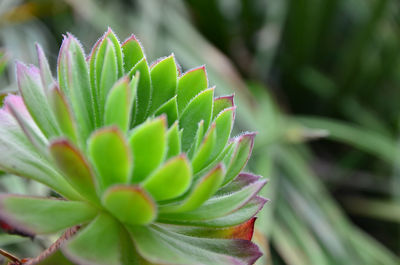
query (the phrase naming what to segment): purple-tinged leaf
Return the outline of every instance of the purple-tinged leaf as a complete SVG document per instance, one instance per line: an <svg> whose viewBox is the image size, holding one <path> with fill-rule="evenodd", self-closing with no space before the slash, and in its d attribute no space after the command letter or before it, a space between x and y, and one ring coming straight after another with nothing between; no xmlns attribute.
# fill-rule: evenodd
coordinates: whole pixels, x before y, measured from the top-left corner
<svg viewBox="0 0 400 265"><path fill-rule="evenodd" d="M43 156L48 157L47 147L47 140L35 123L27 110L25 106L21 97L9 94L5 99L4 104L5 108L11 113L16 120L28 139L32 144Z"/></svg>
<svg viewBox="0 0 400 265"><path fill-rule="evenodd" d="M78 124L79 133L81 139L86 140L95 127L95 120L96 118L92 93L90 89L89 72L88 66L85 59L85 55L81 45L77 39L69 33L64 39L59 53L58 62L58 79L60 88L64 93L70 102ZM85 144L84 140L81 144Z"/></svg>
<svg viewBox="0 0 400 265"><path fill-rule="evenodd" d="M50 152L58 167L64 174L65 177L76 190L84 197L88 199L93 202L97 203L99 199L98 200L96 189L95 177L90 167L83 154L67 140L62 139L53 141L50 146Z"/></svg>
<svg viewBox="0 0 400 265"><path fill-rule="evenodd" d="M42 80L42 85L45 91L47 91L51 85L55 82L50 69L48 62L41 46L37 43L35 44L36 48L37 54L40 72L41 82Z"/></svg>
<svg viewBox="0 0 400 265"><path fill-rule="evenodd" d="M97 170L100 189L103 191L114 184L128 183L132 168L132 155L127 141L121 131L115 127L107 127L98 130L93 133L89 139L88 144L88 152L94 165Z"/></svg>
<svg viewBox="0 0 400 265"><path fill-rule="evenodd" d="M66 245L62 247L64 254L71 260L79 264L92 265L122 265L120 258L120 250L119 246L120 238L119 236L121 232L119 224L111 217L105 214L101 214L92 222L87 226L81 229L72 239L68 241Z"/></svg>
<svg viewBox="0 0 400 265"><path fill-rule="evenodd" d="M84 202L72 201L66 201L54 198L45 198L25 196L18 195L0 194L0 219L5 221L22 231L35 234L45 234L57 232L75 225L86 223L95 217L97 210Z"/></svg>
<svg viewBox="0 0 400 265"><path fill-rule="evenodd" d="M209 238L234 239L251 240L254 232L254 225L257 218L254 217L241 224L235 226L220 228L205 227L187 226L168 226L168 230L174 232L185 235L189 236Z"/></svg>
<svg viewBox="0 0 400 265"><path fill-rule="evenodd" d="M225 216L232 212L236 211L242 207L258 193L261 188L265 185L266 181L264 180L260 180L249 185L233 193L222 196L217 196L212 198L208 200L203 204L194 210L185 212L175 213L162 213L160 217L164 219L199 220L208 220L217 218Z"/></svg>
<svg viewBox="0 0 400 265"><path fill-rule="evenodd" d="M187 225L203 227L210 227L221 228L239 225L253 217L259 212L267 201L268 200L258 196L256 196L249 201L249 202L239 209L229 214L222 217L217 218L208 220L183 220L173 219L169 220L160 216L156 221L160 223L172 224Z"/></svg>
<svg viewBox="0 0 400 265"><path fill-rule="evenodd" d="M233 179L238 175L245 166L251 154L252 149L254 144L254 138L257 133L246 133L236 138L237 145L236 146L229 164L225 178L223 184L229 183Z"/></svg>
<svg viewBox="0 0 400 265"><path fill-rule="evenodd" d="M18 84L19 90L24 100L26 107L34 120L43 133L47 138L59 135L59 129L52 113L49 106L40 80L40 76L39 69L34 66L26 66L21 63L17 62L17 74Z"/></svg>
<svg viewBox="0 0 400 265"><path fill-rule="evenodd" d="M9 173L32 179L46 185L67 198L72 199L80 199L81 197L77 193L61 175L49 164L29 141L16 121L6 109L0 109L0 169L1 169ZM23 115L23 111L19 112Z"/></svg>
<svg viewBox="0 0 400 265"><path fill-rule="evenodd" d="M156 218L157 214L157 207L151 196L144 190L138 186L128 186L119 185L111 187L107 190L103 196L102 201L105 208L111 213L120 221L125 224L132 225L145 225L150 223Z"/></svg>
<svg viewBox="0 0 400 265"><path fill-rule="evenodd" d="M222 96L214 99L213 114L213 120L224 110L230 108L235 107L234 100L234 95L229 95L231 96Z"/></svg>
<svg viewBox="0 0 400 265"><path fill-rule="evenodd" d="M240 173L235 179L228 184L218 190L216 196L222 196L230 194L240 190L242 188L258 181L261 179L261 176L256 175L249 173Z"/></svg>
<svg viewBox="0 0 400 265"><path fill-rule="evenodd" d="M196 265L200 264L205 265L233 265L251 265L262 255L257 246L250 241L238 239L233 240L223 239L215 239L192 237L172 232L160 226L153 225L146 227L130 227L129 230L139 253L148 260L156 264L187 265Z"/></svg>
<svg viewBox="0 0 400 265"><path fill-rule="evenodd" d="M191 100L208 87L208 81L205 66L200 66L202 67L195 68L188 71L180 77L178 81L177 94L178 111L181 115Z"/></svg>

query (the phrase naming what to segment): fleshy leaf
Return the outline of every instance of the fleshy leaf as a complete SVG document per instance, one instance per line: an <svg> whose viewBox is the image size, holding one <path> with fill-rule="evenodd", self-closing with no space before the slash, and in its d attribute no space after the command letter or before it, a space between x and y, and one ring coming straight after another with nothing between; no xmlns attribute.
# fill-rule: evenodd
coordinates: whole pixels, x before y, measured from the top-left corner
<svg viewBox="0 0 400 265"><path fill-rule="evenodd" d="M196 134L198 122L202 120L204 121L204 128L207 129L210 123L212 111L212 107L214 88L209 89L205 90L195 97L188 105L182 114L180 118L180 125L183 129L182 142L182 147L183 151L187 151L192 144Z"/></svg>
<svg viewBox="0 0 400 265"><path fill-rule="evenodd" d="M66 178L71 184L81 195L90 200L96 202L98 201L95 185L95 178L91 169L88 163L82 153L67 140L61 139L62 140L57 140L51 143L50 148L50 152L55 161L57 165L64 174Z"/></svg>
<svg viewBox="0 0 400 265"><path fill-rule="evenodd" d="M190 70L180 77L178 83L177 91L177 95L178 109L179 113L182 113L191 100L197 95L208 87L208 81L205 66L201 66L201 67Z"/></svg>
<svg viewBox="0 0 400 265"><path fill-rule="evenodd" d="M5 108L9 110L9 111L14 117L25 134L32 144L44 157L48 157L47 147L47 140L40 130L34 122L26 109L21 97L9 94L5 99L4 104Z"/></svg>
<svg viewBox="0 0 400 265"><path fill-rule="evenodd" d="M63 40L62 48L61 47L58 59L58 79L60 88L69 99L77 121L80 135L85 141L95 126L95 118L94 105L90 88L89 73L88 65L87 65L84 52L78 40L70 34Z"/></svg>
<svg viewBox="0 0 400 265"><path fill-rule="evenodd" d="M4 220L20 230L36 234L44 234L57 232L72 226L88 222L95 217L97 210L94 208L83 202L71 201L66 201L54 198L48 198L32 197L16 195L0 194L0 219Z"/></svg>
<svg viewBox="0 0 400 265"><path fill-rule="evenodd" d="M109 92L105 106L105 118L104 116L105 125L117 125L124 133L128 130L130 123L133 98L135 93L138 79L134 76L130 84L128 77L124 77L114 85L110 92Z"/></svg>
<svg viewBox="0 0 400 265"><path fill-rule="evenodd" d="M101 120L104 118L104 112L105 102L108 94L110 90L118 79L118 64L116 54L116 49L113 44L111 40L107 38L104 44L105 45L104 58L101 65L98 65L98 61L96 61L97 79L99 81L97 94L97 98L99 106L98 105L99 111L99 115ZM101 45L99 49L103 48ZM100 122L101 125L104 122Z"/></svg>
<svg viewBox="0 0 400 265"><path fill-rule="evenodd" d="M236 192L224 196L220 196L214 197L208 200L203 204L195 210L182 213L163 214L161 218L171 219L194 220L206 220L213 219L227 215L243 206L258 193L261 188L265 185L266 181L264 180L260 180L249 185Z"/></svg>
<svg viewBox="0 0 400 265"><path fill-rule="evenodd" d="M177 155L180 153L181 147L181 137L178 126L178 122L175 122L169 129L167 133L167 153L166 157L167 159Z"/></svg>
<svg viewBox="0 0 400 265"><path fill-rule="evenodd" d="M134 35L133 35L126 40L125 40L122 46L125 73L129 73L134 66L143 58L144 58L144 54L143 49L141 45Z"/></svg>
<svg viewBox="0 0 400 265"><path fill-rule="evenodd" d="M160 116L158 118L148 121L134 129L129 139L129 142L132 149L134 165L132 181L133 183L137 183L145 179L153 170L157 168L164 159L166 154L166 120L165 116Z"/></svg>
<svg viewBox="0 0 400 265"><path fill-rule="evenodd" d="M155 203L152 199L150 195L141 188L137 186L114 186L108 189L105 193L103 197L103 204L107 210L123 223L131 225L144 225L149 223L153 221L157 214L157 208Z"/></svg>
<svg viewBox="0 0 400 265"><path fill-rule="evenodd" d="M202 119L198 124L196 133L192 144L187 153L189 158L193 158L193 156L196 152L202 142L204 136L205 130L204 126L204 122Z"/></svg>
<svg viewBox="0 0 400 265"><path fill-rule="evenodd" d="M210 128L203 140L203 141L193 158L192 161L193 170L194 174L195 174L201 170L208 160L213 150L216 140L216 132L217 134L215 122Z"/></svg>
<svg viewBox="0 0 400 265"><path fill-rule="evenodd" d="M229 95L231 96L224 96L214 99L213 114L213 121L220 113L220 112L226 109L234 107L233 95Z"/></svg>
<svg viewBox="0 0 400 265"><path fill-rule="evenodd" d="M157 220L157 222L169 224L175 224L196 226L203 227L210 227L221 228L234 226L239 225L253 217L261 210L263 206L268 200L258 196L256 196L249 201L249 202L239 209L229 214L222 217L217 218L208 220L191 220L171 219L167 219L160 216Z"/></svg>
<svg viewBox="0 0 400 265"><path fill-rule="evenodd" d="M223 110L215 119L216 129L216 142L212 151L212 154L210 155L209 162L217 158L220 153L221 153L228 142L232 129L233 125L235 112L235 108L234 107Z"/></svg>
<svg viewBox="0 0 400 265"><path fill-rule="evenodd" d="M123 62L123 58L121 46L117 37L111 29L112 28L108 28L107 34L108 33L107 37L113 44L115 49L115 53L117 60L118 78L120 78L124 75Z"/></svg>
<svg viewBox="0 0 400 265"><path fill-rule="evenodd" d="M48 96L49 103L52 110L54 114L61 131L63 135L67 136L70 139L75 143L77 143L77 125L70 106L63 92L62 92L56 85L49 89Z"/></svg>
<svg viewBox="0 0 400 265"><path fill-rule="evenodd" d="M158 116L162 114L166 114L167 116L168 126L170 126L177 120L178 116L177 111L177 107L176 96L175 96L165 103L158 108L155 112L155 116Z"/></svg>
<svg viewBox="0 0 400 265"><path fill-rule="evenodd" d="M212 228L189 226L169 226L167 230L189 236L209 238L217 238L232 239L236 239L251 240L253 235L254 229L254 225L257 218L254 217L239 225L229 227L219 228Z"/></svg>
<svg viewBox="0 0 400 265"><path fill-rule="evenodd" d="M135 113L134 124L135 125L142 123L145 119L148 113L151 101L152 88L151 83L149 67L145 58L141 59L132 69L129 73L130 78L137 73L140 73L140 75L137 87L136 96L136 110L133 112Z"/></svg>
<svg viewBox="0 0 400 265"><path fill-rule="evenodd" d="M161 218L164 218L164 214L168 215L170 213L180 213L190 211L195 209L202 205L206 201L217 191L219 187L223 180L225 174L225 170L222 164L219 164L210 172L199 180L194 186L185 200L181 203L177 205L172 205L160 206L160 210Z"/></svg>
<svg viewBox="0 0 400 265"><path fill-rule="evenodd" d="M247 163L248 160L251 154L252 149L254 144L254 141L255 133L248 133L242 135L236 139L237 143L237 144L232 157L229 164L225 178L224 183L225 184L230 182L233 178L237 176Z"/></svg>
<svg viewBox="0 0 400 265"><path fill-rule="evenodd" d="M173 158L168 161L159 169L145 180L142 185L152 196L156 200L165 200L172 199L181 195L189 188L192 179L190 163L184 154L174 158Z"/></svg>
<svg viewBox="0 0 400 265"><path fill-rule="evenodd" d="M54 81L48 62L41 46L37 43L35 44L36 48L37 54L40 72L41 82L42 80L42 86L44 87L45 91L54 83Z"/></svg>
<svg viewBox="0 0 400 265"><path fill-rule="evenodd" d="M152 113L156 110L163 104L173 97L176 93L177 81L177 67L175 62L174 55L172 55L160 61L155 64L151 69L151 82L153 90L152 91L152 102L151 106L150 113Z"/></svg>
<svg viewBox="0 0 400 265"><path fill-rule="evenodd" d="M0 169L1 169L9 173L29 178L44 184L53 189L67 198L72 199L79 199L81 198L65 179L38 153L26 137L11 114L0 108Z"/></svg>
<svg viewBox="0 0 400 265"><path fill-rule="evenodd" d="M256 175L248 173L240 173L235 179L228 184L218 190L216 196L222 196L230 194L236 192L240 190L244 187L256 182L257 181L261 179L261 176Z"/></svg>
<svg viewBox="0 0 400 265"><path fill-rule="evenodd" d="M63 251L71 260L80 264L91 265L124 265L120 262L119 241L120 227L114 219L104 214L100 214L94 221L77 233L75 237L68 241L66 245L63 247Z"/></svg>
<svg viewBox="0 0 400 265"><path fill-rule="evenodd" d="M88 152L92 161L93 162L98 174L98 179L101 190L104 190L113 184L122 183L127 183L129 180L132 167L132 155L127 141L121 131L115 127L107 127L98 130L89 138L88 147Z"/></svg>
<svg viewBox="0 0 400 265"><path fill-rule="evenodd" d="M148 227L130 227L129 230L139 253L148 260L157 264L186 265L196 265L200 264L205 265L230 265L234 264L241 265L251 265L262 255L257 246L250 241L237 239L235 240L202 238L192 237L183 235L169 231L159 226L152 225Z"/></svg>
<svg viewBox="0 0 400 265"><path fill-rule="evenodd" d="M42 85L41 85L39 69L33 66L27 67L21 63L17 62L17 74L18 84L19 90L24 100L26 106L32 117L35 121L38 126L46 137L50 137L59 135L59 129L48 104Z"/></svg>

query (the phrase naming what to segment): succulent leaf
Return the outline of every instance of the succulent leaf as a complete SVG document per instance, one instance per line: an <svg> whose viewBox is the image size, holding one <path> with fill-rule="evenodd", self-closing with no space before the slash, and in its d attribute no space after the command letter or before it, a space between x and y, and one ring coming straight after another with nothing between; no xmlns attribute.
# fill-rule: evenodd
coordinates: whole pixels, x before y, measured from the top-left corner
<svg viewBox="0 0 400 265"><path fill-rule="evenodd" d="M204 128L208 128L211 119L212 111L212 106L214 90L213 87L209 89L205 90L199 94L190 102L182 113L179 119L180 125L183 130L182 141L182 147L183 151L187 151L191 146L195 137L197 129L197 126L200 121L204 121Z"/></svg>
<svg viewBox="0 0 400 265"><path fill-rule="evenodd" d="M134 165L132 177L132 182L137 183L145 179L151 172L157 168L164 159L166 154L166 132L167 128L165 116L161 116L158 118L147 122L139 126L133 130L129 140L132 150Z"/></svg>
<svg viewBox="0 0 400 265"><path fill-rule="evenodd" d="M46 137L50 137L59 135L59 129L51 113L49 105L48 105L44 90L41 84L40 77L39 69L34 66L27 67L21 63L17 62L17 72L18 84L19 90L24 100L26 107L38 126Z"/></svg>
<svg viewBox="0 0 400 265"><path fill-rule="evenodd" d="M147 224L154 220L156 216L157 212L155 203L149 194L144 190L138 186L114 186L106 191L103 197L103 203L106 209L110 211L117 219L123 223L131 225L142 225Z"/></svg>
<svg viewBox="0 0 400 265"><path fill-rule="evenodd" d="M92 201L97 202L98 200L96 189L96 185L95 181L94 174L88 162L85 158L81 151L74 146L67 140L55 140L50 146L50 152L55 162L59 169L63 172L65 177L76 190L83 196Z"/></svg>
<svg viewBox="0 0 400 265"><path fill-rule="evenodd" d="M159 169L145 180L142 185L152 196L156 200L165 200L172 199L181 195L188 189L191 183L192 177L191 167L189 162L185 155L181 155L173 158L168 161Z"/></svg>
<svg viewBox="0 0 400 265"><path fill-rule="evenodd" d="M152 102L151 106L150 113L152 113L156 110L163 104L173 97L176 93L177 81L177 68L173 54L172 55L158 62L152 67L150 72L153 91Z"/></svg>
<svg viewBox="0 0 400 265"><path fill-rule="evenodd" d="M208 87L208 80L205 68L204 66L190 70L180 77L178 82L177 93L177 97L178 107L179 113L182 113L191 100L202 91Z"/></svg>
<svg viewBox="0 0 400 265"><path fill-rule="evenodd" d="M115 127L106 127L96 131L89 139L88 146L88 152L97 171L99 186L102 191L114 184L123 184L129 182L133 164L132 163L132 155L127 141L121 131Z"/></svg>
<svg viewBox="0 0 400 265"><path fill-rule="evenodd" d="M23 196L19 195L10 195L2 194L0 197L0 219L12 224L20 230L23 231L34 234L44 234L57 232L72 226L88 222L94 218L97 213L96 209L83 202L73 201L66 201L54 198L54 199Z"/></svg>
<svg viewBox="0 0 400 265"><path fill-rule="evenodd" d="M75 237L63 247L64 253L74 261L80 264L97 265L123 265L120 261L119 240L120 228L117 222L112 218L104 214L100 214L87 226L82 229L76 237Z"/></svg>
<svg viewBox="0 0 400 265"><path fill-rule="evenodd" d="M130 123L131 119L131 112L133 100L136 90L138 78L133 77L132 81L130 83L128 78L123 78L115 84L111 90L108 94L105 105L104 121L104 125L117 125L123 132L127 132L129 128Z"/></svg>
<svg viewBox="0 0 400 265"><path fill-rule="evenodd" d="M53 233L75 225L83 226L63 248L64 253L77 264L131 265L177 265L229 265L233 264L252 265L260 255L257 246L251 242L256 216L267 200L256 195L266 182L261 177L242 172L250 156L254 141L255 133L246 133L231 139L236 108L232 96L213 97L215 88L210 88L204 65L182 74L173 54L157 61L149 67L141 44L133 35L121 44L113 31L109 29L96 43L87 59L79 41L69 33L65 36L59 53L57 69L58 78L54 79L43 51L37 44L39 67L17 64L18 85L21 96L9 95L0 111L0 169L12 174L23 176L42 183L66 199L26 197L11 195L0 195L0 221L12 222L28 233Z"/></svg>

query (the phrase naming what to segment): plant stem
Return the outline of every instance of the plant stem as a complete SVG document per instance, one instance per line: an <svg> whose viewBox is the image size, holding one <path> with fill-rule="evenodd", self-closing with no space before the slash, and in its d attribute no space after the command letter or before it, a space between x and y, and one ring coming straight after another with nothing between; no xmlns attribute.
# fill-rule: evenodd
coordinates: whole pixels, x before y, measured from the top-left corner
<svg viewBox="0 0 400 265"><path fill-rule="evenodd" d="M37 257L30 259L24 259L20 260L17 258L11 255L12 256L5 256L8 258L12 261L9 265L35 265L41 262L58 250L62 245L77 233L81 226L77 225L79 226L75 226L68 229L51 245L39 255ZM5 254L1 253L0 254L4 255Z"/></svg>

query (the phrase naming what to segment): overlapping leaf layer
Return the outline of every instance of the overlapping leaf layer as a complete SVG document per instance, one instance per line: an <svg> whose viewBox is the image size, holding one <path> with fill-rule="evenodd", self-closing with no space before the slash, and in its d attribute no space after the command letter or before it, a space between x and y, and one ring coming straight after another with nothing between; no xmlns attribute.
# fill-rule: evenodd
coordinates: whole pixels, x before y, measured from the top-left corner
<svg viewBox="0 0 400 265"><path fill-rule="evenodd" d="M54 233L75 225L83 226L76 236L62 248L67 256L79 264L121 265L149 264L213 265L252 264L261 254L251 241L256 213L261 209L266 200L256 195L266 182L255 175L241 173L249 158L254 140L254 133L246 133L230 139L235 113L233 96L214 98L214 88L209 88L205 67L194 68L182 75L173 55L161 59L149 66L140 43L132 36L121 44L112 31L108 30L96 44L87 59L78 40L69 33L64 39L58 58L58 77L55 81L41 47L37 46L39 67L17 63L17 75L20 95L8 95L0 112L0 166L4 171L42 182L66 199L26 197L7 194L0 195L0 218L14 225L22 231L38 234Z"/></svg>

